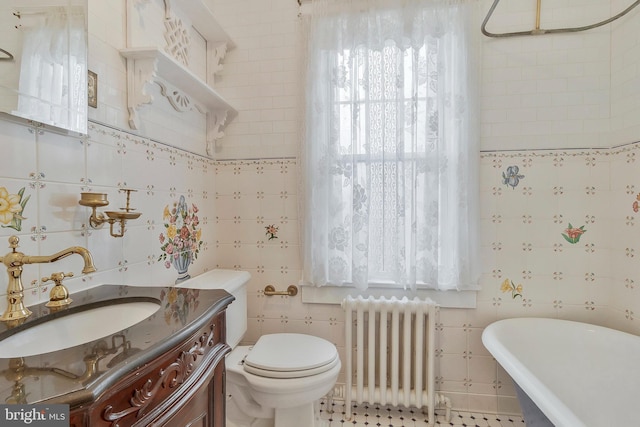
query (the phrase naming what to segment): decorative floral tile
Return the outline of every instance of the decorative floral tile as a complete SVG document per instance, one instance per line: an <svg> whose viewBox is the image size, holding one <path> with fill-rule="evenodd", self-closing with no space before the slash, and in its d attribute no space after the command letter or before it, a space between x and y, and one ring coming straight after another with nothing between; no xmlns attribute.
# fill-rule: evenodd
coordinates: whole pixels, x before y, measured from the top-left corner
<svg viewBox="0 0 640 427"><path fill-rule="evenodd" d="M30 195L24 196L25 191L25 187L23 187L16 193L11 193L4 187L0 187L0 223L3 228L11 228L21 232L22 228L22 220L27 219L23 216L26 205L30 198Z"/></svg>
<svg viewBox="0 0 640 427"><path fill-rule="evenodd" d="M188 271L190 265L197 258L203 243L202 236L202 230L200 226L199 211L198 207L194 204L188 205L184 196L180 196L179 200L173 203L172 207L165 206L163 213L163 218L165 231L159 235L161 254L157 261L163 261L166 268L174 267L178 272L178 277L176 283L183 281L190 278Z"/></svg>

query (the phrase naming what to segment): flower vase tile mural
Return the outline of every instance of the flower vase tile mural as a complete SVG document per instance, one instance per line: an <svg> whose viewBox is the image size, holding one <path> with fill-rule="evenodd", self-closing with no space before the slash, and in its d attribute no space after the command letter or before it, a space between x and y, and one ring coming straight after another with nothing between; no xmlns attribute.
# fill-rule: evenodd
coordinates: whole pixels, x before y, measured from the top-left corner
<svg viewBox="0 0 640 427"><path fill-rule="evenodd" d="M163 212L164 230L159 237L161 254L157 260L164 262L164 266L168 269L172 267L177 271L178 276L175 282L177 284L191 277L188 271L191 264L197 257L203 244L202 235L198 213L198 207L194 204L188 205L184 196L180 196L178 200L165 207Z"/></svg>

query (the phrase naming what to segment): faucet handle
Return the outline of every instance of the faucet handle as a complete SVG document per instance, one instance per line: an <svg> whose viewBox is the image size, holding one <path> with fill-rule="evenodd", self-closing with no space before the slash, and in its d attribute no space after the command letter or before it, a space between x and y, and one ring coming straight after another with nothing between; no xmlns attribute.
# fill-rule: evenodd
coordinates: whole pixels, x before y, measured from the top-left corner
<svg viewBox="0 0 640 427"><path fill-rule="evenodd" d="M62 280L66 277L72 277L73 273L71 272L67 273L59 272L57 273L52 273L50 277L43 277L42 282L44 283L51 280L54 281L55 285L51 290L49 295L50 301L44 305L54 311L68 305L73 301L70 297L69 293L66 287L62 284Z"/></svg>
<svg viewBox="0 0 640 427"><path fill-rule="evenodd" d="M61 285L62 285L62 280L66 277L72 277L75 275L71 272L67 273L62 272L58 272L56 273L52 273L50 277L43 277L41 282L45 283L49 281L54 281L54 282L56 286Z"/></svg>
<svg viewBox="0 0 640 427"><path fill-rule="evenodd" d="M19 247L19 237L14 235L11 235L8 240L9 244L9 248L13 250L15 253L15 249Z"/></svg>

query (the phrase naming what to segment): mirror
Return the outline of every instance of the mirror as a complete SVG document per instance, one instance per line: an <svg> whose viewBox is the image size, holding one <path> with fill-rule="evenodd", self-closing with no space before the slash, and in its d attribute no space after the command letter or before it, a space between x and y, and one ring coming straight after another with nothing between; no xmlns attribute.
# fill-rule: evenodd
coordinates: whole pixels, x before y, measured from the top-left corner
<svg viewBox="0 0 640 427"><path fill-rule="evenodd" d="M87 134L87 0L0 0L0 111L15 116L74 132Z"/></svg>

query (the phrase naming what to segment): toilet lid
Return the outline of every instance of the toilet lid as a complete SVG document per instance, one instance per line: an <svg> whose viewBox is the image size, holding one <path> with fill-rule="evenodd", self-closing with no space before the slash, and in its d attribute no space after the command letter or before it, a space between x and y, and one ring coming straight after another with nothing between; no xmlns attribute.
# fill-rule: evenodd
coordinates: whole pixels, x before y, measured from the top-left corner
<svg viewBox="0 0 640 427"><path fill-rule="evenodd" d="M321 338L303 334L280 333L261 336L246 357L244 361L245 370L258 375L276 378L289 377L300 377L318 374L331 368L339 360L336 346Z"/></svg>

